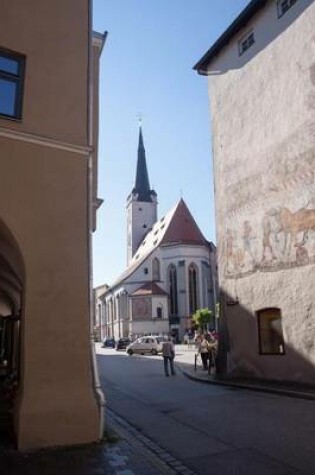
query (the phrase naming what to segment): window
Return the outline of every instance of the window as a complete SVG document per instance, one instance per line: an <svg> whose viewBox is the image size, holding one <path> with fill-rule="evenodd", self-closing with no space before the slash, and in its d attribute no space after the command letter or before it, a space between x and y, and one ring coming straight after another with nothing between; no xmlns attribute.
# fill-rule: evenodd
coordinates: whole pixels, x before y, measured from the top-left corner
<svg viewBox="0 0 315 475"><path fill-rule="evenodd" d="M21 119L22 106L23 86L24 80L25 58L24 56L5 50L0 50L0 115L9 118Z"/></svg>
<svg viewBox="0 0 315 475"><path fill-rule="evenodd" d="M258 320L259 344L259 352L264 355L271 354L276 355L276 354L280 355L284 354L284 343L282 327L281 315L281 311L276 308L267 308L269 309L264 309L257 312Z"/></svg>
<svg viewBox="0 0 315 475"><path fill-rule="evenodd" d="M148 274L148 269L146 266L144 269L144 274Z"/></svg>
<svg viewBox="0 0 315 475"><path fill-rule="evenodd" d="M197 287L198 289L197 280L197 269L195 265L191 263L188 269L189 291L189 308L190 314L194 314L196 311L198 307L198 298Z"/></svg>
<svg viewBox="0 0 315 475"><path fill-rule="evenodd" d="M174 265L170 265L169 270L169 285L170 305L170 315L172 316L176 316L178 312L177 291L177 276L176 269Z"/></svg>
<svg viewBox="0 0 315 475"><path fill-rule="evenodd" d="M298 0L278 0L277 3L278 14L278 18L282 17L296 2Z"/></svg>
<svg viewBox="0 0 315 475"><path fill-rule="evenodd" d="M240 56L245 53L245 51L249 49L255 42L254 34L253 31L249 31L245 36L243 36L239 42L239 54Z"/></svg>
<svg viewBox="0 0 315 475"><path fill-rule="evenodd" d="M163 318L163 310L161 306L158 306L157 309L157 318L161 318L159 319Z"/></svg>

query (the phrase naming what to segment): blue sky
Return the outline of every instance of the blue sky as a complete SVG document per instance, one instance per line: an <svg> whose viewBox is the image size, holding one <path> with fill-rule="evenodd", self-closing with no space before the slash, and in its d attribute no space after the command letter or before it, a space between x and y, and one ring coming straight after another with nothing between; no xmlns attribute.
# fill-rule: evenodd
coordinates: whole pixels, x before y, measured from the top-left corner
<svg viewBox="0 0 315 475"><path fill-rule="evenodd" d="M126 199L134 184L136 168L138 137L138 115L142 115L143 132L150 183L158 195L158 213L160 218L183 197L206 239L215 242L215 233L210 121L207 82L207 78L198 75L192 70L193 66L246 5L249 0L93 0L93 28L100 32L108 31L108 37L101 57L100 90L99 176L99 196L105 201L98 212L98 227L93 240L93 264L94 286L112 283L126 267Z"/></svg>

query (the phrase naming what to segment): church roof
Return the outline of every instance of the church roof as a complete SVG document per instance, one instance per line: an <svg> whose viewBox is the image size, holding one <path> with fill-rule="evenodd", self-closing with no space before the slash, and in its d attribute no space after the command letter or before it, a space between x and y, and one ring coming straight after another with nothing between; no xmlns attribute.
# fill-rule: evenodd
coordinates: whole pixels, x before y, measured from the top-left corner
<svg viewBox="0 0 315 475"><path fill-rule="evenodd" d="M210 245L204 237L199 229L186 204L182 198L167 214L155 223L150 231L146 235L134 255L129 265L116 281L113 286L119 285L133 273L149 256L153 251L159 247L165 247L173 245Z"/></svg>
<svg viewBox="0 0 315 475"><path fill-rule="evenodd" d="M161 245L179 244L203 245L207 245L207 241L202 234L183 199L181 199L177 205L174 213L171 219L161 242Z"/></svg>
<svg viewBox="0 0 315 475"><path fill-rule="evenodd" d="M138 193L138 201L145 202L152 202L152 195L156 196L156 193L150 189L150 185L149 180L147 168L145 150L143 140L142 129L140 125L139 132L138 155L137 165L135 186L132 191L132 193Z"/></svg>
<svg viewBox="0 0 315 475"><path fill-rule="evenodd" d="M139 288L132 293L131 295L136 296L155 295L168 295L161 287L154 282L147 282Z"/></svg>

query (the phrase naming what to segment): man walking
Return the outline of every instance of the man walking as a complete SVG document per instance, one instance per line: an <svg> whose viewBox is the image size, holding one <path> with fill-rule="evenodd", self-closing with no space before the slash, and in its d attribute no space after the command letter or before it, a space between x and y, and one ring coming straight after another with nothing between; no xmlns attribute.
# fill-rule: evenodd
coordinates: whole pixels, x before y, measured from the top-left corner
<svg viewBox="0 0 315 475"><path fill-rule="evenodd" d="M163 342L162 347L162 354L164 361L164 366L165 376L169 378L169 370L168 365L170 365L170 367L171 375L175 375L174 365L175 349L174 344L171 339L171 337L167 337L167 340Z"/></svg>

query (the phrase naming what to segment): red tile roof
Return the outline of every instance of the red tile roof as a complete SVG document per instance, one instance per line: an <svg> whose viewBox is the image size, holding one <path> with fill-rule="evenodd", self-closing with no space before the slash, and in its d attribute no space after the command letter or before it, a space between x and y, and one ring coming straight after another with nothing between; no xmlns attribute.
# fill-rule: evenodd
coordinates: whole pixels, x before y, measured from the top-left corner
<svg viewBox="0 0 315 475"><path fill-rule="evenodd" d="M135 296L152 295L168 295L160 286L153 282L147 282L131 294L131 295Z"/></svg>
<svg viewBox="0 0 315 475"><path fill-rule="evenodd" d="M163 237L160 245L179 244L206 245L209 244L204 237L199 229L188 208L182 198L176 208L171 220Z"/></svg>

